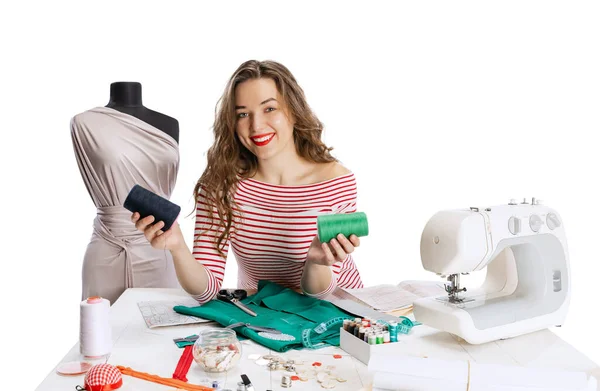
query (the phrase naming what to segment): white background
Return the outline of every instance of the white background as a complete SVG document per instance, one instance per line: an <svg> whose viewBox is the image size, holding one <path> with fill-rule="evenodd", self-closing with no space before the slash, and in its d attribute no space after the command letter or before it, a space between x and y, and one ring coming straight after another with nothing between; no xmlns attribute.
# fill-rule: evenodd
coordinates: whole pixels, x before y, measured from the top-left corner
<svg viewBox="0 0 600 391"><path fill-rule="evenodd" d="M359 187L359 210L368 213L371 231L355 255L365 284L394 283L407 279L436 279L421 268L419 252L420 233L430 216L441 209L503 204L511 198L538 197L561 214L566 228L572 267L572 303L566 324L557 333L596 362L600 362L600 339L597 335L598 216L598 143L600 95L600 3L591 1L462 1L386 3L317 2L236 2L227 4L168 2L159 5L147 1L135 3L126 2L42 2L2 7L1 26L2 190L2 303L3 355L23 390L37 386L78 340L81 263L91 232L95 209L80 176L71 144L69 121L73 115L108 102L111 81L141 81L145 106L180 120L180 173L172 198L187 214L193 210L192 190L206 163L215 105L233 71L246 59L272 59L287 65L304 89L310 104L326 127L324 138L339 159L356 174ZM230 257L224 284L235 286L237 269ZM192 239L192 216L179 220L190 244Z"/></svg>

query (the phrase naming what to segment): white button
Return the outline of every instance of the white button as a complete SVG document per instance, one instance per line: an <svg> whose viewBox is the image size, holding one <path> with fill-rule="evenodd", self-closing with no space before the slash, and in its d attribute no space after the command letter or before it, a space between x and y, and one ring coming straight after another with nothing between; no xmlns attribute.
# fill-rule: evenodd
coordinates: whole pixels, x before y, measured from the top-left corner
<svg viewBox="0 0 600 391"><path fill-rule="evenodd" d="M508 223L508 227L510 232L514 235L518 234L521 230L521 222L519 218L513 216L509 218Z"/></svg>
<svg viewBox="0 0 600 391"><path fill-rule="evenodd" d="M529 223L531 230L535 232L538 232L541 228L543 224L543 221L539 215L534 214L530 216Z"/></svg>
<svg viewBox="0 0 600 391"><path fill-rule="evenodd" d="M549 213L546 217L546 223L549 229L553 230L554 229L561 226L561 223L558 217L555 213Z"/></svg>

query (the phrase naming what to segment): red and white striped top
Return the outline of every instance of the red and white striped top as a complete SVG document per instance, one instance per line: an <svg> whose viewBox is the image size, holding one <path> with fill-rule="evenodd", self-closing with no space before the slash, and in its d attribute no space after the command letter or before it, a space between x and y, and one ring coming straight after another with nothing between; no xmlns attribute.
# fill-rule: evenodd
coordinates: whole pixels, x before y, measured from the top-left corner
<svg viewBox="0 0 600 391"><path fill-rule="evenodd" d="M356 212L357 187L354 174L350 173L327 181L308 185L294 186L274 185L251 179L241 180L238 184L234 197L239 209L234 210L234 221L223 251L226 256L231 246L238 263L238 288L257 288L258 280L268 280L293 289L301 288L300 283L306 258L311 242L317 234L317 217L322 214ZM222 284L227 257L221 257L215 247L216 239L222 229L208 223L208 217L211 212L217 221L216 209L207 204L201 193L197 205L193 254L196 260L202 263L207 270L209 283L206 291L202 294L194 297L201 304L214 298ZM351 254L331 267L332 273L331 285L324 291L310 296L322 298L333 291L337 285L346 288L362 288L363 284Z"/></svg>

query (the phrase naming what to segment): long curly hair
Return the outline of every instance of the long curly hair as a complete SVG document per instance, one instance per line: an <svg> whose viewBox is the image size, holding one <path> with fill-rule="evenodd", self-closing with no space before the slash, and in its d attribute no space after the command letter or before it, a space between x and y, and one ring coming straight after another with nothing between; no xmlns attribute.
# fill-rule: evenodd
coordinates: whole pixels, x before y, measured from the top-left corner
<svg viewBox="0 0 600 391"><path fill-rule="evenodd" d="M255 155L242 145L236 133L235 91L238 85L248 80L264 78L270 78L275 82L278 92L282 96L291 120L294 124L293 137L297 153L306 160L318 163L332 162L337 160L329 153L333 149L325 145L321 140L323 125L308 105L303 91L290 71L283 65L274 61L262 61L250 60L241 64L231 77L222 96L217 103L215 111L215 121L213 126L214 142L207 154L207 165L194 190L194 194L197 204L200 198L200 192L203 192L209 205L217 209L218 221L214 222L213 213L209 213L211 226L218 225L220 233L216 241L216 248L223 256L224 240L229 237L235 214L234 209L238 209L237 216L241 215L233 198L239 180L254 177L258 167L258 161Z"/></svg>

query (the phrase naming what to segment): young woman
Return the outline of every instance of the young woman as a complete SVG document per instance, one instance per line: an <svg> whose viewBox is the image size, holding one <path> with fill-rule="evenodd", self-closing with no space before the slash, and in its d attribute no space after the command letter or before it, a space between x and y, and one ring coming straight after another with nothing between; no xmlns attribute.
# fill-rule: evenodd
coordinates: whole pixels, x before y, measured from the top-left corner
<svg viewBox="0 0 600 391"><path fill-rule="evenodd" d="M357 191L354 175L330 155L330 149L320 140L323 126L307 104L303 91L287 68L273 61L247 61L238 68L231 78L220 101L214 125L214 143L209 150L207 166L196 186L196 221L193 253L187 247L178 224L163 233L163 222L154 223L154 216L148 216L140 220L137 212L131 218L155 248L170 250L180 285L201 304L214 298L222 284L228 250L232 248L238 263L238 288L256 288L259 280L269 280L293 289L301 289L306 295L322 298L337 287L362 288L361 279L351 254L359 244L359 238L352 234L348 239L341 235L327 243L320 243L317 237L316 218L322 214L355 212Z"/></svg>

